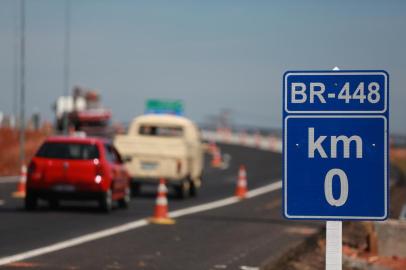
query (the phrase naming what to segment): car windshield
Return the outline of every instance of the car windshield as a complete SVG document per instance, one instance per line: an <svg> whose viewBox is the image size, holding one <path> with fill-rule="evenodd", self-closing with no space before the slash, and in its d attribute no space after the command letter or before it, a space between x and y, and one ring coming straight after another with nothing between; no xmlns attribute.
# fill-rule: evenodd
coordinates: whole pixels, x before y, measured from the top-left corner
<svg viewBox="0 0 406 270"><path fill-rule="evenodd" d="M183 134L183 128L178 126L163 126L145 125L141 125L139 130L139 134L142 135L152 136L171 137L181 137Z"/></svg>
<svg viewBox="0 0 406 270"><path fill-rule="evenodd" d="M99 158L99 152L96 145L91 144L71 143L51 142L47 142L42 145L38 152L36 156L45 158L66 159L86 160L91 159Z"/></svg>

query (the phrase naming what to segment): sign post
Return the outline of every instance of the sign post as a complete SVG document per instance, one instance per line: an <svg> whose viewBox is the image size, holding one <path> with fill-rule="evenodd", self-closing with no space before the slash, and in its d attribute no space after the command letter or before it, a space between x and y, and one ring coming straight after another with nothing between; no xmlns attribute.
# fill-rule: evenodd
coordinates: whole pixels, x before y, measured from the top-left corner
<svg viewBox="0 0 406 270"><path fill-rule="evenodd" d="M326 263L325 261L326 266L326 270L342 270L342 221L327 221L326 224Z"/></svg>
<svg viewBox="0 0 406 270"><path fill-rule="evenodd" d="M330 71L290 71L285 73L283 80L284 89L283 94L284 101L283 112L283 151L284 165L283 174L284 216L290 219L307 219L326 220L326 270L341 269L342 220L383 220L387 218L388 210L388 129L389 107L388 103L389 75L384 71L341 71L337 69Z"/></svg>
<svg viewBox="0 0 406 270"><path fill-rule="evenodd" d="M342 221L326 221L326 249L325 262L326 270L342 270ZM339 67L335 67L332 71L339 71Z"/></svg>

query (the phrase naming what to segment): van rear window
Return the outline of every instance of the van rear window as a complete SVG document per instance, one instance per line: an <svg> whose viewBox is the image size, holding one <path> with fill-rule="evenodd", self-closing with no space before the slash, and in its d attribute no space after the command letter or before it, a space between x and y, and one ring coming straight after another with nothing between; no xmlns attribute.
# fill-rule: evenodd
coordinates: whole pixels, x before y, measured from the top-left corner
<svg viewBox="0 0 406 270"><path fill-rule="evenodd" d="M37 157L60 159L88 160L91 159L99 158L99 152L96 145L89 144L71 143L47 142L42 145L37 153Z"/></svg>
<svg viewBox="0 0 406 270"><path fill-rule="evenodd" d="M141 125L139 129L139 134L142 135L152 136L169 137L179 137L183 136L183 129L182 127L174 126L163 126L145 125Z"/></svg>

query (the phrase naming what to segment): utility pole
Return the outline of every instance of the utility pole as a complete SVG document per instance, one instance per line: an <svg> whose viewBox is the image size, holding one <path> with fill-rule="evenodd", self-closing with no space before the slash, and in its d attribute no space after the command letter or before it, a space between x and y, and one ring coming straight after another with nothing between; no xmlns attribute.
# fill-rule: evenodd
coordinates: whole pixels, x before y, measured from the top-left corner
<svg viewBox="0 0 406 270"><path fill-rule="evenodd" d="M18 113L19 91L19 45L20 40L19 31L19 23L20 17L19 19L20 12L19 8L21 3L17 2L16 1L15 10L14 29L14 33L13 48L14 46L13 55L14 56L13 63L13 75L12 98L12 110L14 126L16 129L19 120L18 117L19 111Z"/></svg>
<svg viewBox="0 0 406 270"><path fill-rule="evenodd" d="M67 96L69 95L69 91L70 69L70 64L69 60L70 56L70 0L65 0L65 31L64 52L64 79L63 92L63 96ZM63 132L65 135L68 134L68 117L67 113L63 113Z"/></svg>
<svg viewBox="0 0 406 270"><path fill-rule="evenodd" d="M19 136L20 144L20 165L23 166L25 165L25 0L20 0L21 15L20 44L20 132Z"/></svg>

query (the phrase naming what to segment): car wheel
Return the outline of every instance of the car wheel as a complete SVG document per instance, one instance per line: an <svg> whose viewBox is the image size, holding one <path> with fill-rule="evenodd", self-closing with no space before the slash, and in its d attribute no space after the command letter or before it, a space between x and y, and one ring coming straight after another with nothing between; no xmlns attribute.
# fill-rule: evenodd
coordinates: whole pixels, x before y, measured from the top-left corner
<svg viewBox="0 0 406 270"><path fill-rule="evenodd" d="M183 199L187 197L189 195L190 191L191 185L190 181L186 180L183 180L179 186L175 187L177 195L178 198Z"/></svg>
<svg viewBox="0 0 406 270"><path fill-rule="evenodd" d="M49 204L50 208L54 210L59 208L59 201L56 199L51 199L50 201L49 199Z"/></svg>
<svg viewBox="0 0 406 270"><path fill-rule="evenodd" d="M31 192L27 192L26 195L24 203L25 203L25 209L29 211L35 210L37 208L38 200L36 196Z"/></svg>
<svg viewBox="0 0 406 270"><path fill-rule="evenodd" d="M112 191L113 190L109 189L107 191L102 194L102 198L101 198L99 203L100 205L100 209L104 212L110 212L112 209L113 202L112 195Z"/></svg>
<svg viewBox="0 0 406 270"><path fill-rule="evenodd" d="M141 190L141 184L139 183L131 183L131 195L134 197L140 194Z"/></svg>
<svg viewBox="0 0 406 270"><path fill-rule="evenodd" d="M124 197L118 201L119 206L120 208L124 208L125 209L129 207L129 205L131 198L131 192L129 187L126 187L124 193Z"/></svg>

